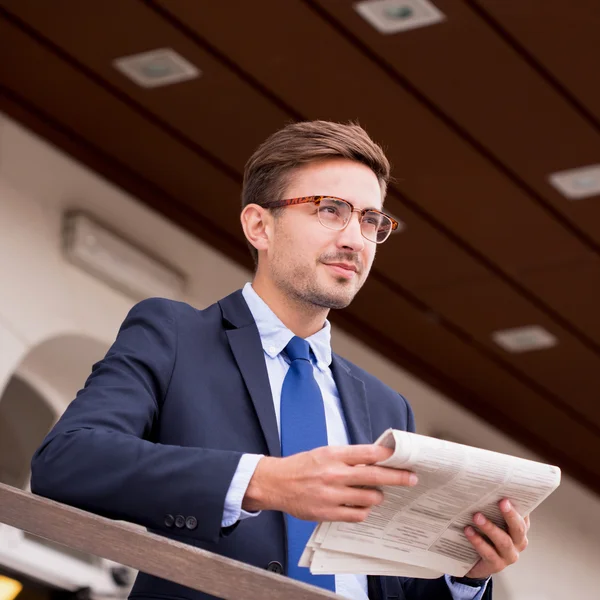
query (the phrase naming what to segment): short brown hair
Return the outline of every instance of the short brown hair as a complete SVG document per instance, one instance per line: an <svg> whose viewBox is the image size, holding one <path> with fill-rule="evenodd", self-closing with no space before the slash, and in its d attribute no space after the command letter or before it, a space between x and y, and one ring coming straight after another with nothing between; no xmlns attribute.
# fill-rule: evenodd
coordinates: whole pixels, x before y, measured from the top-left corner
<svg viewBox="0 0 600 600"><path fill-rule="evenodd" d="M378 178L382 191L382 197L385 197L390 176L390 165L381 146L374 142L363 128L356 123L340 123L317 120L292 123L274 133L261 144L246 163L244 173L242 196L242 209L249 204L263 205L268 201L281 199L293 169L304 164L330 158L345 158L367 165ZM256 264L259 255L255 248L250 245L250 250Z"/></svg>

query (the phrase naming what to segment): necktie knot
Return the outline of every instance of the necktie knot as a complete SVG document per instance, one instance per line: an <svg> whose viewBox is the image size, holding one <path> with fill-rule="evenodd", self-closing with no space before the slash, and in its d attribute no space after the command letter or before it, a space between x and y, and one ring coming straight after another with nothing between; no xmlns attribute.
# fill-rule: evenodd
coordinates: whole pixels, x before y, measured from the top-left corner
<svg viewBox="0 0 600 600"><path fill-rule="evenodd" d="M310 348L309 343L305 340L297 336L294 336L287 345L285 349L290 361L294 361L298 359L310 361Z"/></svg>

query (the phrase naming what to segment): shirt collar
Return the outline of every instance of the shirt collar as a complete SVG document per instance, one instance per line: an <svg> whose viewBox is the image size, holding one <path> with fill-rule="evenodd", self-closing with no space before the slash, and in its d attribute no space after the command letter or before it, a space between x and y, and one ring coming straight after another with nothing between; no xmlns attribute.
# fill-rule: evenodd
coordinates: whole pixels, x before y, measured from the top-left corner
<svg viewBox="0 0 600 600"><path fill-rule="evenodd" d="M274 358L282 352L294 335L281 321L264 301L256 292L249 281L244 287L242 293L256 323L261 340L262 346L266 354ZM327 370L332 362L331 343L331 325L327 319L322 329L306 339L315 355L317 366L320 370Z"/></svg>

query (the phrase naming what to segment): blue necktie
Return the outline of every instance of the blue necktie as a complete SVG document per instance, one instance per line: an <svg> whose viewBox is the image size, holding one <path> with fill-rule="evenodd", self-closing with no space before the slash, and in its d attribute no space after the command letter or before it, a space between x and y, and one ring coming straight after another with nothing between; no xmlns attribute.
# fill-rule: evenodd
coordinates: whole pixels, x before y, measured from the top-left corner
<svg viewBox="0 0 600 600"><path fill-rule="evenodd" d="M315 379L309 353L309 343L295 335L285 348L291 363L283 383L281 395L281 444L283 457L328 445L326 422L322 394ZM298 562L307 542L317 523L301 520L286 514L288 546L288 575L292 578L335 592L335 579L333 575L312 575L308 568L298 566Z"/></svg>

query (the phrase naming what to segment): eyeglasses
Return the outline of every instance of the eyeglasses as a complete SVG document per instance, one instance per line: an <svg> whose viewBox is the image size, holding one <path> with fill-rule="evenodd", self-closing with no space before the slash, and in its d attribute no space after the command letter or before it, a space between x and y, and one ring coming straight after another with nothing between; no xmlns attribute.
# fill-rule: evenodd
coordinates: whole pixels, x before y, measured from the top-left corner
<svg viewBox="0 0 600 600"><path fill-rule="evenodd" d="M368 240L379 244L387 240L392 231L398 229L398 222L390 216L376 209L357 209L349 202L340 198L320 195L303 197L268 202L262 205L266 208L277 208L309 203L315 204L318 209L317 215L320 222L326 228L339 231L345 229L350 221L353 212L358 212L361 230L361 234Z"/></svg>

